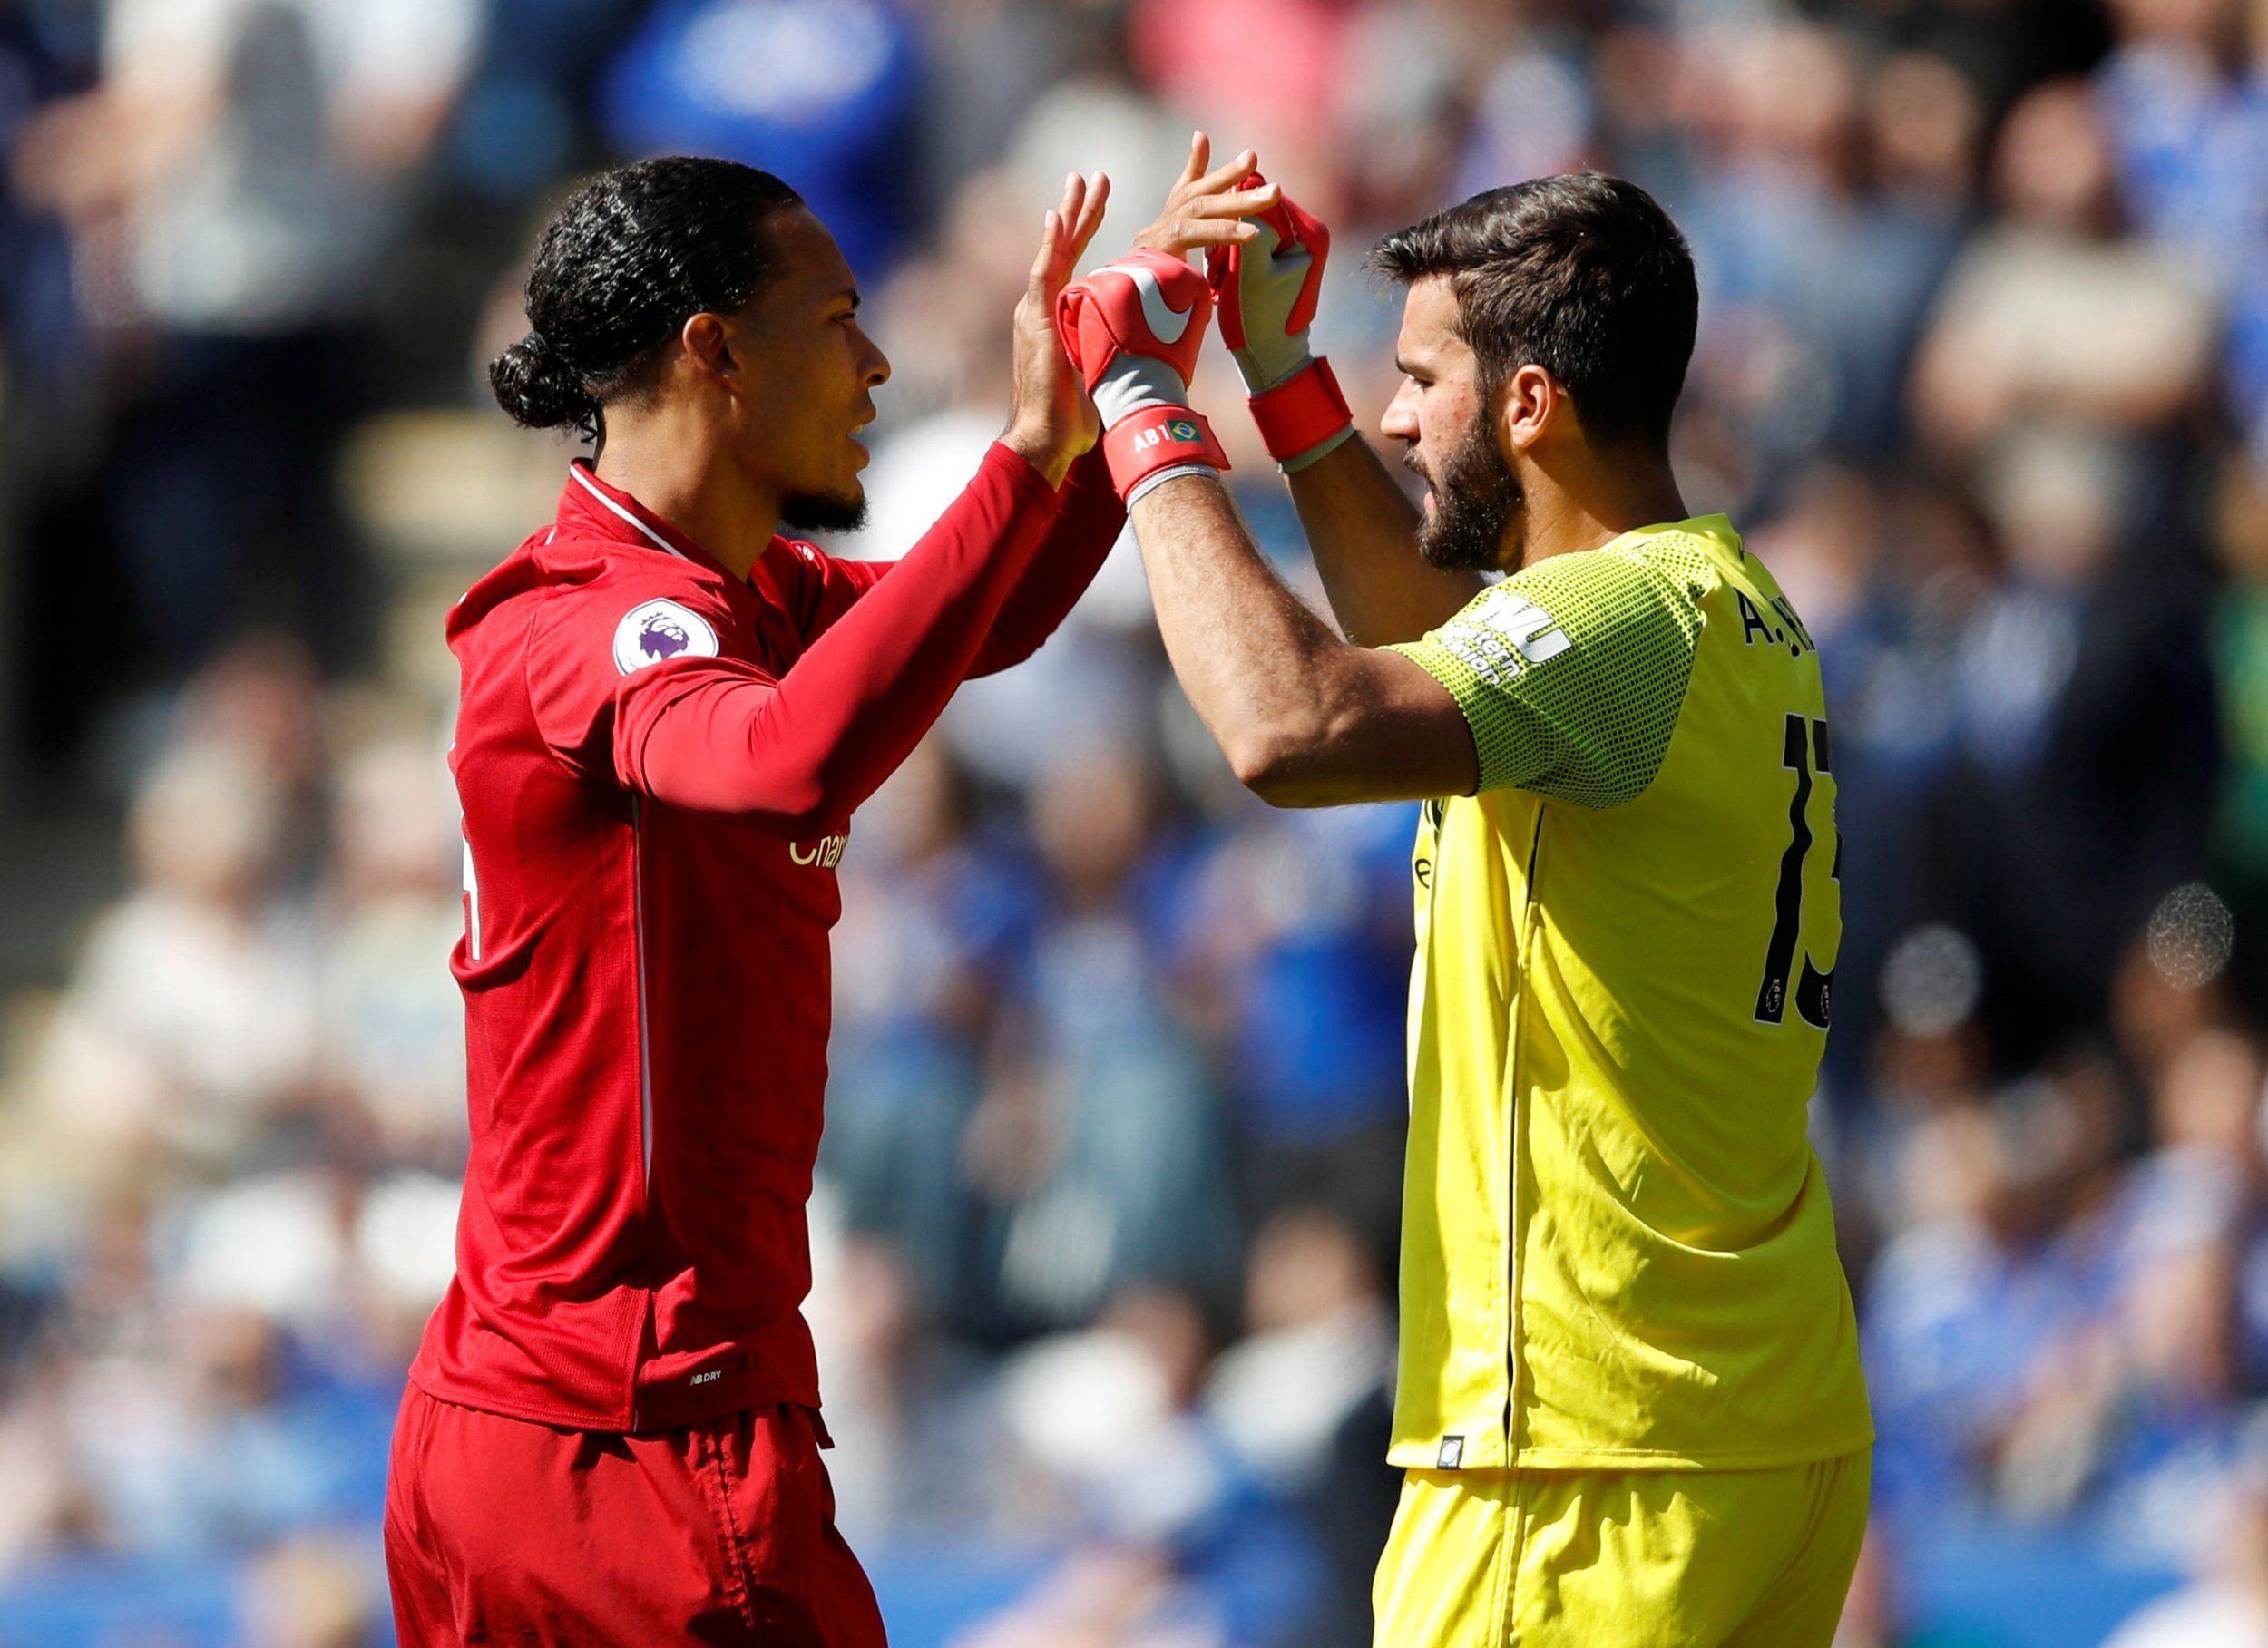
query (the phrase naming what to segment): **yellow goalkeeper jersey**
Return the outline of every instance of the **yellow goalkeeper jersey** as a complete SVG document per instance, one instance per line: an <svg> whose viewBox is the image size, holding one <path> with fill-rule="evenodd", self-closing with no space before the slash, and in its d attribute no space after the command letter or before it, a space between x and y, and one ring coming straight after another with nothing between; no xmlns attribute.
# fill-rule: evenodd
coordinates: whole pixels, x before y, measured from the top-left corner
<svg viewBox="0 0 2268 1648"><path fill-rule="evenodd" d="M1417 943L1410 1004L1411 1122L1401 1267L1401 1358L1391 1461L1421 1468L1738 1468L1823 1459L1871 1442L1853 1307L1835 1248L1828 1190L1804 1125L1824 1043L1841 926L1832 755L1816 654L1797 614L1721 515L1628 532L1598 551L1548 558L1491 589L1404 652L1448 687L1470 722L1481 765L1477 795L1425 804L1413 856Z"/></svg>

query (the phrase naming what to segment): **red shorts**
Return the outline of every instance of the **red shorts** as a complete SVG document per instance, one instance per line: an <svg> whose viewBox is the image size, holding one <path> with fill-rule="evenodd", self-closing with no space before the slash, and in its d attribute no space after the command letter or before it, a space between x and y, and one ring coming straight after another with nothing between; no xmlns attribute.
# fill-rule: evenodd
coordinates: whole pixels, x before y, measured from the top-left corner
<svg viewBox="0 0 2268 1648"><path fill-rule="evenodd" d="M532 1423L441 1402L412 1385L404 1397L393 1444L385 1523L385 1545L400 1648L455 1648L494 1643L546 1648L648 1648L656 1644L758 1645L767 1648L885 1648L885 1633L871 1585L833 1522L833 1493L820 1458L816 1416L800 1407L767 1407L650 1435L591 1432Z"/></svg>

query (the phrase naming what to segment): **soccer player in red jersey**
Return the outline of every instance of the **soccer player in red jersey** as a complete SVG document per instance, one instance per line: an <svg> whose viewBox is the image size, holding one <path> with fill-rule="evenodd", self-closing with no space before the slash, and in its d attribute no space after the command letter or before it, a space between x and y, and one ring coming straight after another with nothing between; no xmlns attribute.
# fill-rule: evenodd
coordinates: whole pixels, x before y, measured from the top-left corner
<svg viewBox="0 0 2268 1648"><path fill-rule="evenodd" d="M491 368L498 401L523 424L582 427L597 454L571 467L555 517L464 596L447 626L463 679L453 763L464 812L467 929L452 961L466 998L471 1141L454 1281L415 1360L395 1438L385 1535L397 1624L404 1648L476 1643L875 1645L885 1639L870 1585L833 1525L812 1342L798 1309L811 1281L805 1211L821 1126L836 874L855 809L918 743L960 681L1027 657L1054 628L1099 568L1125 518L1095 444L1099 424L1053 328L1054 302L1100 218L1106 185L1073 179L1046 228L1015 322L1014 410L968 488L903 561L842 562L778 529L853 526L862 512L860 428L889 366L858 324L855 282L827 231L778 179L719 160L657 159L607 172L565 203L539 242L526 291L533 332ZM1180 229L1182 246L1242 238L1234 196Z"/></svg>

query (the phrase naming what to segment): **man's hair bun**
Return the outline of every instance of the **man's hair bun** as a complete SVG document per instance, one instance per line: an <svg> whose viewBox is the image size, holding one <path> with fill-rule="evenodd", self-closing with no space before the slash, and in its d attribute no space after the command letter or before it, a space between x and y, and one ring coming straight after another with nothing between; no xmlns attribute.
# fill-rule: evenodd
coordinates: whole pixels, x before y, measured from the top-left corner
<svg viewBox="0 0 2268 1648"><path fill-rule="evenodd" d="M511 346L489 366L489 382L498 404L517 424L533 428L573 427L595 434L600 406L581 378L540 332L532 331L525 338Z"/></svg>

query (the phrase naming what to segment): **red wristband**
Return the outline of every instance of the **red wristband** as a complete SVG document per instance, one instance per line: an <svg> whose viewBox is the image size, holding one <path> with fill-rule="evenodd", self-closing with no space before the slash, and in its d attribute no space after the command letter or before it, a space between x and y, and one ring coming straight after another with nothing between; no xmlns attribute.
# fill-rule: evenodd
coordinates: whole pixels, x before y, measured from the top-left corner
<svg viewBox="0 0 2268 1648"><path fill-rule="evenodd" d="M1161 470L1181 464L1202 464L1223 472L1231 466L1206 419L1187 407L1158 405L1142 408L1112 425L1103 435L1102 448L1113 483L1121 496L1128 496L1143 479Z"/></svg>
<svg viewBox="0 0 2268 1648"><path fill-rule="evenodd" d="M1279 463L1286 462L1322 444L1352 423L1351 411L1326 358L1316 357L1310 366L1276 385L1247 400L1267 451Z"/></svg>

